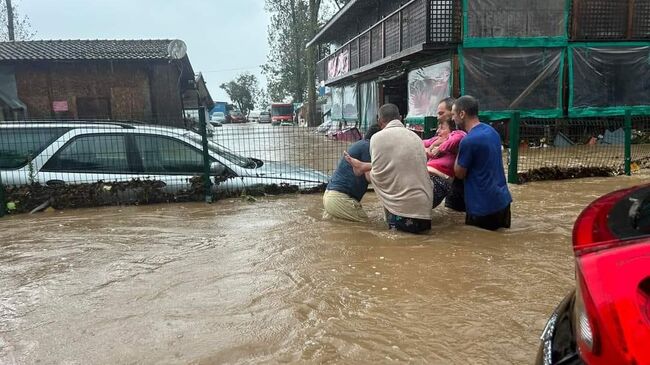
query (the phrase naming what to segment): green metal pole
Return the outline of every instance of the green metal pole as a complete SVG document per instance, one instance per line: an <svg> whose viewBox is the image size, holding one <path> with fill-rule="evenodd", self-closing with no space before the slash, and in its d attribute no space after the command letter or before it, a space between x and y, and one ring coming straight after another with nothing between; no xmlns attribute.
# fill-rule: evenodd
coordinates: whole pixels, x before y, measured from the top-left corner
<svg viewBox="0 0 650 365"><path fill-rule="evenodd" d="M6 213L6 203L4 187L3 185L1 175L0 177L0 217L3 217Z"/></svg>
<svg viewBox="0 0 650 365"><path fill-rule="evenodd" d="M625 159L624 164L625 174L630 177L631 173L631 143L632 121L631 110L626 110L624 124L625 140L624 144L625 148Z"/></svg>
<svg viewBox="0 0 650 365"><path fill-rule="evenodd" d="M509 123L509 142L510 156L508 168L508 182L512 184L519 184L518 175L518 159L519 151L520 117L520 112L515 112L512 116Z"/></svg>
<svg viewBox="0 0 650 365"><path fill-rule="evenodd" d="M203 173L205 193L205 200L207 204L212 202L211 186L210 175L210 159L209 152L207 131L206 124L205 107L200 107L198 111L199 113L199 127L202 138L203 160L204 169Z"/></svg>
<svg viewBox="0 0 650 365"><path fill-rule="evenodd" d="M436 117L431 116L427 116L425 117L424 118L424 129L423 138L426 139L432 138L435 134L438 126L438 122Z"/></svg>

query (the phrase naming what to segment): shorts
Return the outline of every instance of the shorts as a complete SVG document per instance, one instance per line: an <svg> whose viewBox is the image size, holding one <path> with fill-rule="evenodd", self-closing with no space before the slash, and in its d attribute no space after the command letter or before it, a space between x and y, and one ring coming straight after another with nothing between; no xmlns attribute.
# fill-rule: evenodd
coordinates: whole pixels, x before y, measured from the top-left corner
<svg viewBox="0 0 650 365"><path fill-rule="evenodd" d="M436 175L432 175L431 178L433 185L433 202L432 209L437 207L449 194L451 190L451 179L447 178L447 179Z"/></svg>
<svg viewBox="0 0 650 365"><path fill-rule="evenodd" d="M395 229L401 231L415 234L424 232L430 230L432 224L431 219L427 220L423 219L411 218L395 215L391 213L385 209L386 220L390 229Z"/></svg>
<svg viewBox="0 0 650 365"><path fill-rule="evenodd" d="M357 222L365 222L368 218L360 203L355 199L344 193L332 190L326 190L323 197L323 204L325 211L323 217L327 219L332 217Z"/></svg>
<svg viewBox="0 0 650 365"><path fill-rule="evenodd" d="M507 207L495 213L489 215L483 216L474 216L466 213L466 219L465 224L479 227L488 230L496 230L500 228L510 228L511 224L511 218L510 203Z"/></svg>
<svg viewBox="0 0 650 365"><path fill-rule="evenodd" d="M450 190L445 200L445 207L449 208L453 210L461 212L465 212L466 210L464 198L464 181L460 179L453 179Z"/></svg>

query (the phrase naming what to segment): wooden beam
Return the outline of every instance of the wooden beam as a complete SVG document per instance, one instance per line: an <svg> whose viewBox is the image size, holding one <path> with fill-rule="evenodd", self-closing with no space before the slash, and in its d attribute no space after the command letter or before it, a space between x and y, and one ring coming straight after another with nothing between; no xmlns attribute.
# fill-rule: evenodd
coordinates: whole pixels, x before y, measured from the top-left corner
<svg viewBox="0 0 650 365"><path fill-rule="evenodd" d="M628 40L633 38L634 12L635 4L635 0L628 0L628 4L627 29L626 37Z"/></svg>

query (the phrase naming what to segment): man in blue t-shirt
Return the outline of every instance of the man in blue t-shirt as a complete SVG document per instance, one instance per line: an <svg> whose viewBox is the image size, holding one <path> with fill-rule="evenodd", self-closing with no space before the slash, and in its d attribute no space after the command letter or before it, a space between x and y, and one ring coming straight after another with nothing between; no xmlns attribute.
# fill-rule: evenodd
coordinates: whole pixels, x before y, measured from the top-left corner
<svg viewBox="0 0 650 365"><path fill-rule="evenodd" d="M347 220L360 222L367 220L367 216L360 203L360 202L367 190L368 182L365 176L356 176L351 165L350 165L343 156L339 162L338 166L328 184L327 189L323 197L323 203L325 210L325 217L334 217ZM365 162L371 162L370 151L370 138L382 129L377 124L373 124L366 133L363 140L358 141L352 144L348 149L348 154L356 159Z"/></svg>
<svg viewBox="0 0 650 365"><path fill-rule="evenodd" d="M479 121L478 114L479 106L477 100L471 96L463 96L456 100L452 107L452 118L459 127L467 132L467 136L461 141L454 171L457 178L464 179L465 184L466 224L490 230L495 230L502 227L510 228L511 219L510 206L512 199L506 181L502 158L501 139L497 132L490 126Z"/></svg>

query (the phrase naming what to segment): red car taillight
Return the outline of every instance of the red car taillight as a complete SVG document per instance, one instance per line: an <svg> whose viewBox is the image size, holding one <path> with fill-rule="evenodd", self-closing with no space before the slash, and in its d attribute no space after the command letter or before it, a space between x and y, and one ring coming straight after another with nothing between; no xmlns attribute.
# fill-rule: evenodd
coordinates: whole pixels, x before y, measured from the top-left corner
<svg viewBox="0 0 650 365"><path fill-rule="evenodd" d="M597 311L594 303L583 278L579 267L576 268L576 279L578 283L574 308L574 321L576 334L576 338L578 347L582 352L587 351L595 355L600 355L600 334L596 315Z"/></svg>

